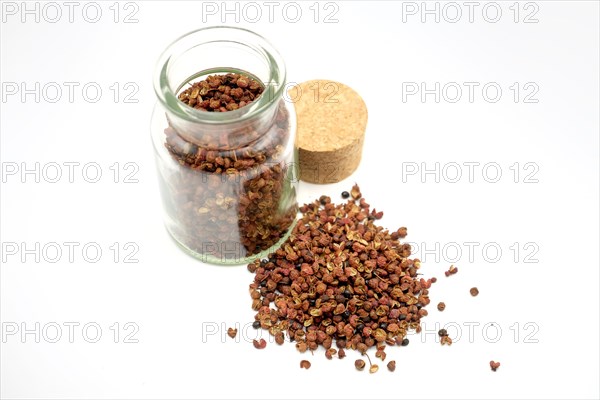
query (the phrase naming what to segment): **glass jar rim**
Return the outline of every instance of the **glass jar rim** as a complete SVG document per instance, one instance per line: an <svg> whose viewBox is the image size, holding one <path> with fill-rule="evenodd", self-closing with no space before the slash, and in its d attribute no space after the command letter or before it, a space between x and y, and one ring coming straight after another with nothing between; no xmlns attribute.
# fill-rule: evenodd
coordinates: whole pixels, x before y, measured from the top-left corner
<svg viewBox="0 0 600 400"><path fill-rule="evenodd" d="M172 113L181 118L191 121L200 120L204 123L216 125L242 121L249 119L267 109L277 100L281 98L286 84L286 67L282 57L272 44L262 36L248 29L229 26L212 26L195 30L182 35L171 43L160 56L155 69L154 78L154 91L161 104ZM206 112L189 106L179 100L176 94L171 88L168 73L169 64L174 57L192 48L204 43L214 43L217 42L232 42L248 47L265 58L269 65L269 78L262 96L251 104L236 110L220 113ZM267 95L267 89L275 90ZM208 36L215 35L217 40ZM243 36L243 42L238 38ZM180 84L185 82L175 82Z"/></svg>

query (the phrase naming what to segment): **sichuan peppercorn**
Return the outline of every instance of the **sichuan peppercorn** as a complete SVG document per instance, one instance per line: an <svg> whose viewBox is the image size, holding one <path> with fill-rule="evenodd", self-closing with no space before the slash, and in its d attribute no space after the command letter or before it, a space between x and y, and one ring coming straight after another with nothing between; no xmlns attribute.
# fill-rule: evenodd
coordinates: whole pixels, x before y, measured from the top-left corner
<svg viewBox="0 0 600 400"><path fill-rule="evenodd" d="M491 362L490 360L490 366L492 371L496 372L496 371L500 366L500 362L496 362L492 360Z"/></svg>
<svg viewBox="0 0 600 400"><path fill-rule="evenodd" d="M388 362L387 367L390 372L394 372L396 368L396 363L393 359L392 361Z"/></svg>
<svg viewBox="0 0 600 400"><path fill-rule="evenodd" d="M377 346L377 357L385 359L384 344L406 346L409 342L406 336L410 329L420 331L420 319L428 314L424 307L430 303L428 292L431 282L421 278L419 271L421 264L418 259L410 259L410 245L400 243L398 232L394 235L367 218L372 212L356 184L350 194L351 199L343 204L334 204L328 196L320 196L316 201L299 207L302 215L294 227L289 239L262 261L254 261L255 267L248 268L254 275L254 281L250 286L251 296L258 296L259 303L255 319L273 335L285 331L294 340L298 351L303 352L324 346L326 358L333 358L334 352L330 350L334 341L339 349L354 349L365 355L370 347ZM406 228L399 230L405 236Z"/></svg>
<svg viewBox="0 0 600 400"><path fill-rule="evenodd" d="M227 333L229 337L234 338L236 337L238 330L233 328L228 328Z"/></svg>
<svg viewBox="0 0 600 400"><path fill-rule="evenodd" d="M360 359L357 359L354 364L357 370L362 371L365 367L366 364L364 360Z"/></svg>

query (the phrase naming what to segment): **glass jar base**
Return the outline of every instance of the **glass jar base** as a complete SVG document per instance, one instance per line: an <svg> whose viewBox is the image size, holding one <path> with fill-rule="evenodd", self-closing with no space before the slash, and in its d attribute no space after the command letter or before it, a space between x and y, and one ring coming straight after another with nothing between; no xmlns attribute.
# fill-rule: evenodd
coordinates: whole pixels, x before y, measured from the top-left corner
<svg viewBox="0 0 600 400"><path fill-rule="evenodd" d="M267 249L253 255L245 257L240 257L226 258L213 256L208 254L200 253L190 248L176 238L176 236L165 225L165 228L175 243L187 254L196 259L208 264L219 265L237 266L240 265L249 264L253 261L260 258L267 258L267 255L277 250L289 237L292 231L293 224L282 237L279 241Z"/></svg>

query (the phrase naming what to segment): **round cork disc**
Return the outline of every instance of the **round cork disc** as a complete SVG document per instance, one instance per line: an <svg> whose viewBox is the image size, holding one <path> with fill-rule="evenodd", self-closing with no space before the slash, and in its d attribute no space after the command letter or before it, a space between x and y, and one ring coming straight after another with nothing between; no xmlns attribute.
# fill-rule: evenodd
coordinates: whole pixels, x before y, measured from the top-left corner
<svg viewBox="0 0 600 400"><path fill-rule="evenodd" d="M360 163L367 119L367 108L362 98L351 88L341 83L328 80L311 80L292 87L288 91L289 98L294 101L297 117L297 146L299 150L299 163L300 179L313 183L334 183L342 180L354 172Z"/></svg>

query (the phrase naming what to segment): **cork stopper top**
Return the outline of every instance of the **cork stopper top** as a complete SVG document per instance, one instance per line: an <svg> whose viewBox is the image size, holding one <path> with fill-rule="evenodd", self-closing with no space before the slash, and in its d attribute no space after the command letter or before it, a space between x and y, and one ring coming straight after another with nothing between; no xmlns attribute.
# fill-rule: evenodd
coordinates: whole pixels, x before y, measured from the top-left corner
<svg viewBox="0 0 600 400"><path fill-rule="evenodd" d="M329 80L310 80L293 87L289 91L289 95L294 102L298 119L298 130L297 135L299 147L308 151L329 151L352 144L364 136L367 120L367 108L360 95L351 88L341 83Z"/></svg>
<svg viewBox="0 0 600 400"><path fill-rule="evenodd" d="M304 82L289 89L288 94L295 106L297 117L297 145L299 149L300 173L300 179L315 183L330 183L337 182L347 177L358 167L361 157L365 131L368 117L366 105L358 93L348 86L341 83L329 80L313 80Z"/></svg>

